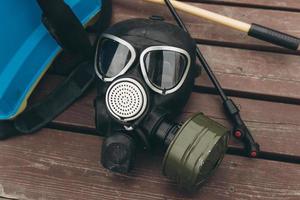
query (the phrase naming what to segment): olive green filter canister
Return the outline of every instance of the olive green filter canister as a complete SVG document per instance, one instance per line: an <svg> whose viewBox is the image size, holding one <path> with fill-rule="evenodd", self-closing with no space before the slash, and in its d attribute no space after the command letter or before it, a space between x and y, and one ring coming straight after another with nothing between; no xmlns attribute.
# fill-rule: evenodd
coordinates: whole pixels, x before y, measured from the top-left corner
<svg viewBox="0 0 300 200"><path fill-rule="evenodd" d="M225 127L203 115L201 112L186 121L179 130L169 146L165 155L163 163L163 171L164 175L177 181L180 187L189 190L193 190L199 187L217 168L222 160L226 151L228 142L229 132Z"/></svg>

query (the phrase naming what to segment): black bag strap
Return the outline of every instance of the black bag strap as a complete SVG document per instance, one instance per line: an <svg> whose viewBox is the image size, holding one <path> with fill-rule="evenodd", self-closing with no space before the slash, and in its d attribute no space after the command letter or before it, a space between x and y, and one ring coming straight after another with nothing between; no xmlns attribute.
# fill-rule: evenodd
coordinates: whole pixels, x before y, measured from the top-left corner
<svg viewBox="0 0 300 200"><path fill-rule="evenodd" d="M20 134L19 131L17 131L14 125L14 121L10 121L6 120L4 121L0 121L0 140L2 140L6 139L10 137L16 136L16 135Z"/></svg>
<svg viewBox="0 0 300 200"><path fill-rule="evenodd" d="M39 102L30 107L26 110L19 116L15 120L14 126L19 132L24 133L31 133L37 131L61 113L67 108L84 93L91 84L95 77L95 73L92 66L92 63L88 61L80 64L69 76L69 77L46 97Z"/></svg>
<svg viewBox="0 0 300 200"><path fill-rule="evenodd" d="M63 49L72 52L70 53L81 55L88 58L93 54L93 50L87 33L82 25L80 21L69 6L62 0L37 0L38 3L43 12L42 21L50 33L60 45Z"/></svg>

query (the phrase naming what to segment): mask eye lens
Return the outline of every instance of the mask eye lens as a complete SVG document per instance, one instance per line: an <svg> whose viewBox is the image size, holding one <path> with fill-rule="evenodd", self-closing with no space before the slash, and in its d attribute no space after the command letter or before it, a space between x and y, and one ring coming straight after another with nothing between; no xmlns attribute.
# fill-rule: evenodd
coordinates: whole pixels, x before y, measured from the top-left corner
<svg viewBox="0 0 300 200"><path fill-rule="evenodd" d="M132 57L132 54L129 48L123 44L117 41L107 38L102 38L100 42L99 41L99 46L97 54L98 55L97 60L97 67L100 74L105 78L111 78L116 76L127 66L129 62Z"/></svg>
<svg viewBox="0 0 300 200"><path fill-rule="evenodd" d="M158 88L163 90L167 90L175 87L180 81L183 77L184 73L187 68L187 60L186 56L178 52L166 50L155 50L148 52L145 56L145 66L148 78L152 84Z"/></svg>

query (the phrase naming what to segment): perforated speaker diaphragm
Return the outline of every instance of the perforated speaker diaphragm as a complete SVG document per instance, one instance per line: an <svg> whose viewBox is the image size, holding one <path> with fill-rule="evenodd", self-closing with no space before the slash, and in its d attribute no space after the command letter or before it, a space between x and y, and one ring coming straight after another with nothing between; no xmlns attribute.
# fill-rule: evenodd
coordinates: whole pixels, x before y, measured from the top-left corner
<svg viewBox="0 0 300 200"><path fill-rule="evenodd" d="M111 84L107 91L106 96L106 105L111 114L118 119L124 121L131 121L136 119L140 117L145 111L147 104L147 96L145 90L141 84L137 81L133 79L129 78L124 78L116 81Z"/></svg>

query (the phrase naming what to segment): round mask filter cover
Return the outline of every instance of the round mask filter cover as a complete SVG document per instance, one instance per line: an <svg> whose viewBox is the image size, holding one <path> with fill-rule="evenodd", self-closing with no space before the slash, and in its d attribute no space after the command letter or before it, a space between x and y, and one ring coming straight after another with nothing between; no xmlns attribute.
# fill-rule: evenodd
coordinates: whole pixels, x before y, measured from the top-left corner
<svg viewBox="0 0 300 200"><path fill-rule="evenodd" d="M225 127L199 113L186 121L184 125L182 126L169 146L164 158L163 167L163 173L168 177L177 181L180 187L189 190L197 189L217 168L221 162L227 149L228 135L229 137L228 131Z"/></svg>
<svg viewBox="0 0 300 200"><path fill-rule="evenodd" d="M126 122L134 120L140 117L145 111L147 104L147 96L145 90L139 82L133 79L129 78L122 78L112 83L108 89L106 95L106 105L111 114L118 119Z"/></svg>

